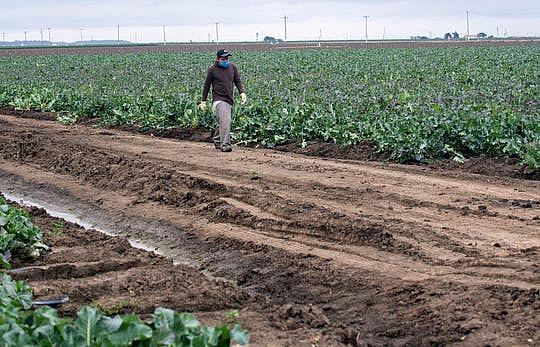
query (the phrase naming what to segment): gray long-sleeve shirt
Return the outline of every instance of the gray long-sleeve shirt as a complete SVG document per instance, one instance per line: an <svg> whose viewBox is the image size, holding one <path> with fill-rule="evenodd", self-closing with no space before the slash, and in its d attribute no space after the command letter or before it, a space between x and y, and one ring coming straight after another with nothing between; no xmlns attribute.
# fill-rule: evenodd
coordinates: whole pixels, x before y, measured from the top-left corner
<svg viewBox="0 0 540 347"><path fill-rule="evenodd" d="M233 82L241 94L245 92L237 67L234 63L231 63L229 67L225 69L220 67L216 64L215 64L208 68L204 85L202 101L206 101L207 99L210 88L212 86L213 101L224 101L232 105L234 104L233 91Z"/></svg>

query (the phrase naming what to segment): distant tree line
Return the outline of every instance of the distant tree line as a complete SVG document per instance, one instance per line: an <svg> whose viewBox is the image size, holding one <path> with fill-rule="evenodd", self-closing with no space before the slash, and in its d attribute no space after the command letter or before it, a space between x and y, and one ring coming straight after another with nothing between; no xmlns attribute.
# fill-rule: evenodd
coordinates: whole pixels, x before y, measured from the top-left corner
<svg viewBox="0 0 540 347"><path fill-rule="evenodd" d="M444 35L444 39L447 40L456 39L460 39L460 37L459 33L455 32L452 33L448 32ZM481 32L476 35L477 38L488 38L488 36L486 33L482 32ZM493 38L493 36L489 36L489 38Z"/></svg>
<svg viewBox="0 0 540 347"><path fill-rule="evenodd" d="M269 36L265 36L263 40L264 43L268 43L273 44L282 43L283 41L284 40L274 38L274 37Z"/></svg>

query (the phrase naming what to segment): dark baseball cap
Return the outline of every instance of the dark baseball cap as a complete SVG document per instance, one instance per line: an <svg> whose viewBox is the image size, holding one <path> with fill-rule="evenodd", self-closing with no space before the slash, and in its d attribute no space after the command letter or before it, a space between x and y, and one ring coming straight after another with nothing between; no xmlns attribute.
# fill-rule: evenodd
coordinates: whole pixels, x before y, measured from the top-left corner
<svg viewBox="0 0 540 347"><path fill-rule="evenodd" d="M222 49L221 49L217 51L217 57L222 57L224 58L232 55L229 51Z"/></svg>

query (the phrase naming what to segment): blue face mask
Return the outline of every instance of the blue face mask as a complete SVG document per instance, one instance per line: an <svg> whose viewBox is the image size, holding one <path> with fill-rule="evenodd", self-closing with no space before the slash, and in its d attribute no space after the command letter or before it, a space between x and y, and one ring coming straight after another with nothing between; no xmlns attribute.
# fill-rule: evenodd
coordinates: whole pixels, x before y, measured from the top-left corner
<svg viewBox="0 0 540 347"><path fill-rule="evenodd" d="M225 69L229 67L230 63L230 62L226 60L225 61L221 61L221 59L218 64L218 66Z"/></svg>

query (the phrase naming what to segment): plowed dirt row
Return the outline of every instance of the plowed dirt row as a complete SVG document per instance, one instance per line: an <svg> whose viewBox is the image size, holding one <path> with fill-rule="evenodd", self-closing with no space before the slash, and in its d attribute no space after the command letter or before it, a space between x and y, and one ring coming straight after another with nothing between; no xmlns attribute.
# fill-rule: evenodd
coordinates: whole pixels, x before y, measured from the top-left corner
<svg viewBox="0 0 540 347"><path fill-rule="evenodd" d="M526 345L540 341L540 266L540 182L449 172L429 173L425 168L350 161L326 160L264 150L238 149L228 154L215 151L208 144L159 139L117 131L95 129L83 126L67 127L51 122L0 115L1 189L24 190L43 200L52 199L96 220L109 221L123 236L152 243L170 257L231 281L250 294L264 297L271 305L270 316L290 323L278 325L292 335L310 338L315 328L327 344L402 344L425 345L436 343Z"/></svg>

